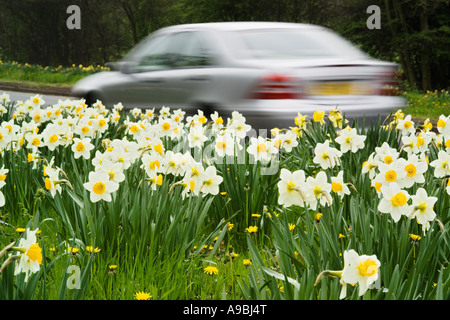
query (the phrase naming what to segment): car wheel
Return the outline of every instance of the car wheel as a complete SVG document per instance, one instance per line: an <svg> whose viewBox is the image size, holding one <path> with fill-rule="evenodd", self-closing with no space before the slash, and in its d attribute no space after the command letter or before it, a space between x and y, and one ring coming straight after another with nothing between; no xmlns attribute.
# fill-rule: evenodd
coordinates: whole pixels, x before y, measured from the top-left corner
<svg viewBox="0 0 450 320"><path fill-rule="evenodd" d="M85 97L85 101L86 105L90 107L99 100L101 101L100 95L94 92L89 92Z"/></svg>
<svg viewBox="0 0 450 320"><path fill-rule="evenodd" d="M202 111L205 117L210 118L211 114L215 111L216 111L216 107L212 104L211 104L201 103L203 104L199 104L198 109Z"/></svg>

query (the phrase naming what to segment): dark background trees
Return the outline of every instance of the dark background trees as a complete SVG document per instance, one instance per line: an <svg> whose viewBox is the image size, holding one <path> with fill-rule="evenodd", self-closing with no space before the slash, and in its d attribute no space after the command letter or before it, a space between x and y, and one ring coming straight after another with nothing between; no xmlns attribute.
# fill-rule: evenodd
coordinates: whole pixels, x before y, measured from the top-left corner
<svg viewBox="0 0 450 320"><path fill-rule="evenodd" d="M119 59L133 46L151 32L168 25L187 23L221 21L284 21L319 24L337 31L374 57L399 63L409 86L425 90L449 88L450 58L450 0L239 0L33 0L0 0L0 59L49 66L80 64L87 65L96 65ZM66 22L70 14L66 13L67 7L73 4L78 5L81 11L81 29L67 29ZM368 5L378 5L381 10L381 29L367 29L366 22L370 14L366 13Z"/></svg>

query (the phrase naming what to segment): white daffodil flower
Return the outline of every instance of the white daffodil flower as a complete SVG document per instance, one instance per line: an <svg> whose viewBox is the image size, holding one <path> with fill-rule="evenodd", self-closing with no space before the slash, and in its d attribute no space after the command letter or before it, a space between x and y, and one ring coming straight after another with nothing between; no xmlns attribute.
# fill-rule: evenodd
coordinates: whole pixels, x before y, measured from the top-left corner
<svg viewBox="0 0 450 320"><path fill-rule="evenodd" d="M289 170L282 168L280 174L280 180L277 185L279 192L278 203L285 207L289 207L293 205L303 206L306 199L306 197L301 189L305 187L305 172L302 170L298 170L291 173Z"/></svg>
<svg viewBox="0 0 450 320"><path fill-rule="evenodd" d="M343 178L343 171L340 171L336 177L332 177L331 180L331 188L334 193L340 196L341 200L346 195L350 195L350 191L346 183L344 183Z"/></svg>
<svg viewBox="0 0 450 320"><path fill-rule="evenodd" d="M81 157L85 158L86 159L90 159L90 151L94 149L94 145L91 142L91 138L85 138L81 139L77 138L74 138L73 141L71 148L74 154L74 158L77 159Z"/></svg>
<svg viewBox="0 0 450 320"><path fill-rule="evenodd" d="M408 215L410 211L410 207L407 203L410 197L407 191L401 189L397 183L393 182L392 184L386 185L381 186L382 198L378 206L378 210L383 213L389 213L392 217L395 222L398 222L403 215Z"/></svg>
<svg viewBox="0 0 450 320"><path fill-rule="evenodd" d="M83 184L84 188L90 192L90 198L91 202L97 202L103 200L109 202L112 200L111 193L117 191L119 187L118 183L110 179L110 177L108 173L104 171L93 171L89 173L89 181Z"/></svg>
<svg viewBox="0 0 450 320"><path fill-rule="evenodd" d="M344 251L344 267L341 278L345 284L351 284L355 285L358 284L359 288L358 295L361 296L369 289L370 285L374 283L378 279L380 267L381 263L380 262L375 255L368 256L366 255L358 255L357 251L353 250Z"/></svg>
<svg viewBox="0 0 450 320"><path fill-rule="evenodd" d="M335 167L337 165L342 154L342 152L335 148L329 146L329 140L327 140L323 143L318 143L314 150L314 155L313 162L320 165L322 169L326 170L326 169Z"/></svg>
<svg viewBox="0 0 450 320"><path fill-rule="evenodd" d="M27 228L24 233L24 237L19 240L17 247L13 247L12 249L21 253L19 261L16 263L15 268L14 275L17 275L21 273L25 273L25 282L27 282L31 274L39 271L42 263L42 250L37 242L36 235L37 229L33 231Z"/></svg>
<svg viewBox="0 0 450 320"><path fill-rule="evenodd" d="M415 195L411 195L412 202L411 206L413 210L412 217L410 218L416 218L418 223L421 225L424 232L428 230L430 226L429 223L435 219L436 215L435 211L433 209L434 204L436 203L438 199L437 197L429 196L424 188L419 188Z"/></svg>

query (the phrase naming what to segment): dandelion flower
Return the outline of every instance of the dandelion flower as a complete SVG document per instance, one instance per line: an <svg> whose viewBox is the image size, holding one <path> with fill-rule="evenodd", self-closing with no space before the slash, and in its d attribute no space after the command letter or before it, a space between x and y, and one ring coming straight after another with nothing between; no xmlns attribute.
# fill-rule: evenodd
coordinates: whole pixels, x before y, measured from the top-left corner
<svg viewBox="0 0 450 320"><path fill-rule="evenodd" d="M203 269L205 270L203 270L205 274L212 275L217 275L218 273L218 269L216 267L212 266L208 266Z"/></svg>
<svg viewBox="0 0 450 320"><path fill-rule="evenodd" d="M245 229L249 234L255 233L257 232L258 228L257 226L249 226L249 227Z"/></svg>
<svg viewBox="0 0 450 320"><path fill-rule="evenodd" d="M135 296L134 294L136 300L149 300L152 296L148 293L141 291L136 293L135 292Z"/></svg>

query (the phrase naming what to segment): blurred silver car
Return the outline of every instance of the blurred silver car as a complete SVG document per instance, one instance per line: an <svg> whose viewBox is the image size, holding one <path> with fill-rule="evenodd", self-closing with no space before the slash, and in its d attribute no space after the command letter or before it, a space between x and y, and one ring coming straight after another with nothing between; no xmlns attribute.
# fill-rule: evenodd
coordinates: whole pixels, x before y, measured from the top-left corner
<svg viewBox="0 0 450 320"><path fill-rule="evenodd" d="M294 125L294 119L298 113L310 115L317 110L329 111L335 109L342 111L348 119L364 117L371 120L388 114L405 103L402 97L395 94L395 76L398 65L373 59L343 38L326 28L316 25L270 22L226 22L178 25L164 28L151 34L136 46L119 62L109 63L112 71L102 72L86 77L74 85L72 93L76 96L85 98L88 104L100 100L109 108L120 101L126 108L182 108L188 113L196 113L199 108L207 113L217 110L221 116L229 116L235 110L243 114L249 123L256 128L286 128Z"/></svg>

